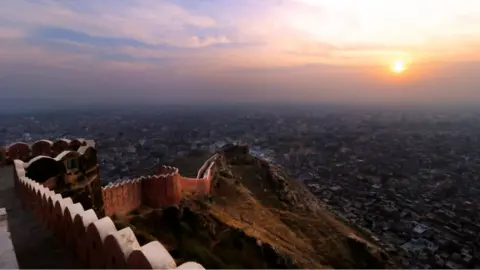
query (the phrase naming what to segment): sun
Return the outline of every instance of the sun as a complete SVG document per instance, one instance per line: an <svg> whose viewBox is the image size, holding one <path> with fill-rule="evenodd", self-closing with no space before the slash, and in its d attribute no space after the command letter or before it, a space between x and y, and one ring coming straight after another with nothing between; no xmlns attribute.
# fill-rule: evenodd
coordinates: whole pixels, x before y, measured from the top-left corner
<svg viewBox="0 0 480 270"><path fill-rule="evenodd" d="M400 73L404 72L406 68L405 64L403 60L397 60L392 64L391 69L394 73Z"/></svg>

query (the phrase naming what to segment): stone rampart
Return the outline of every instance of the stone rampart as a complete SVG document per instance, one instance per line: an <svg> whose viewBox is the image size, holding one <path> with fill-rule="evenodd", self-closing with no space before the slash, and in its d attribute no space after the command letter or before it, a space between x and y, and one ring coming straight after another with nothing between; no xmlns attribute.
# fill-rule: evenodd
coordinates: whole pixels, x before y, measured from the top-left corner
<svg viewBox="0 0 480 270"><path fill-rule="evenodd" d="M131 228L127 227L118 231L110 217L98 218L93 209L85 210L80 203L74 203L70 197L65 198L29 178L25 174L25 163L21 160L14 160L15 185L20 199L27 209L31 210L39 221L52 230L57 237L73 252L78 256L84 267L93 268L162 269L171 269L175 268L186 269L205 269L200 265L193 262L187 262L177 267L173 258L161 243L157 241L153 241L141 247ZM130 184L134 185L133 180Z"/></svg>
<svg viewBox="0 0 480 270"><path fill-rule="evenodd" d="M13 160L18 159L27 162L36 157L39 156L56 157L61 153L65 151L77 151L81 146L85 146L89 145L95 148L95 144L93 141L80 138L71 140L69 139L59 139L54 142L47 140L39 140L35 142L30 144L23 142L16 142L11 144L7 146L0 146L0 166L5 166L13 163Z"/></svg>

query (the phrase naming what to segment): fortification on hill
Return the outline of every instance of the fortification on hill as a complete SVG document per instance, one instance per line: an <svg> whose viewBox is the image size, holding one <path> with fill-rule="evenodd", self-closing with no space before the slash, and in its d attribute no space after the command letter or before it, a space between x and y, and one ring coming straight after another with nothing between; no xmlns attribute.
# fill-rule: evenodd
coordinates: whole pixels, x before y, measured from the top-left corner
<svg viewBox="0 0 480 270"><path fill-rule="evenodd" d="M99 169L94 142L82 139L69 140L61 139L54 142L42 140L30 144L24 143L16 143L0 148L0 166L13 166L15 186L19 196L28 209L32 210L38 220L52 230L78 256L84 267L97 268L120 268L153 269L176 268L176 262L159 241L152 241L141 247L131 228L126 227L118 231L111 218L122 216L143 206L155 209L178 205L184 195L203 195L209 193L214 155L199 170L197 178L182 177L176 167L161 166L156 174L110 184L104 187L100 186ZM200 264L188 262L177 268L202 269Z"/></svg>
<svg viewBox="0 0 480 270"><path fill-rule="evenodd" d="M0 149L2 166L13 166L15 189L24 206L33 212L37 220L51 230L83 264L78 267L101 268L168 269L175 268L185 269L224 268L391 268L386 254L359 233L338 220L322 208L314 196L299 183L285 174L281 168L261 159L251 156L247 145L228 145L206 159L195 177L184 177L174 166L161 166L155 174L100 186L99 169L94 142L81 139L70 140L62 139L55 142L43 140L31 144L17 143Z"/></svg>

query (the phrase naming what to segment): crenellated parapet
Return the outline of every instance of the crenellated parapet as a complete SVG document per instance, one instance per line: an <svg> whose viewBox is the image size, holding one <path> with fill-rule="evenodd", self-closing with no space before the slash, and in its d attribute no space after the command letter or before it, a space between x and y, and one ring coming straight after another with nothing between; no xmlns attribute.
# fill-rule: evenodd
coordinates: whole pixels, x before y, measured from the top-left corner
<svg viewBox="0 0 480 270"><path fill-rule="evenodd" d="M144 199L144 204L150 207L154 208L158 208L168 206L177 205L181 202L182 194L180 179L179 169L174 167L168 166L161 166L159 169L157 174L146 178L142 180L143 186L142 184Z"/></svg>
<svg viewBox="0 0 480 270"><path fill-rule="evenodd" d="M49 140L39 140L32 143L18 142L13 143L7 146L0 146L0 166L12 164L13 160L18 159L27 162L38 156L45 156L54 158L65 151L76 151L83 146L90 146L95 148L95 141L79 138L77 139L59 139L53 142Z"/></svg>
<svg viewBox="0 0 480 270"><path fill-rule="evenodd" d="M109 184L100 188L99 169L94 141L60 139L56 141L40 140L30 145L23 143L15 143L6 148L0 148L0 164L7 164L11 157L22 158L13 160L14 170L15 188L25 207L33 212L36 218L52 231L89 268L134 268L139 269L176 268L175 261L162 244L156 241L140 246L131 228L116 229L111 218L115 216L123 216L143 205L153 208L161 208L179 204L183 196L195 194L209 194L217 154L208 159L198 172L198 178L187 178L180 175L178 168L161 165L156 174ZM204 269L200 264L190 262L177 267L184 269Z"/></svg>
<svg viewBox="0 0 480 270"><path fill-rule="evenodd" d="M181 177L180 182L181 186L182 194L192 194L205 195L210 193L210 189L212 177L213 170L212 168L214 163L212 161L211 166L208 166L203 175L199 178Z"/></svg>
<svg viewBox="0 0 480 270"><path fill-rule="evenodd" d="M114 183L110 183L106 186L102 188L102 195L104 203L104 210L106 216L122 216L140 207L143 203L143 198L142 181L146 177L135 178L137 179L126 180Z"/></svg>
<svg viewBox="0 0 480 270"><path fill-rule="evenodd" d="M217 153L204 162L202 167L198 170L197 177L198 178L181 177L181 181L180 179L182 190L182 195L187 193L192 194L209 194L210 192L211 182L213 174L213 168L218 157Z"/></svg>
<svg viewBox="0 0 480 270"><path fill-rule="evenodd" d="M204 269L200 264L192 262L187 262L177 267L173 258L161 243L157 241L153 241L141 247L130 226L118 231L110 217L98 217L93 209L85 210L81 203L75 203L71 197L64 197L60 194L47 188L26 176L26 163L20 160L14 160L15 186L20 199L27 209L32 210L37 220L47 226L70 251L76 254L85 267L100 269L100 268L157 269ZM109 189L115 189L119 187L131 187L126 189L134 188L137 184L142 182L146 179L121 182L121 184L103 188L102 192ZM151 181L160 180L152 177ZM172 176L168 172L166 176Z"/></svg>
<svg viewBox="0 0 480 270"><path fill-rule="evenodd" d="M160 208L179 204L182 197L180 180L180 176L177 168L168 166L163 166L159 168L158 174L145 176L133 179L110 183L106 186L102 188L102 192L105 214L109 216L117 215L118 216L124 215L136 209L142 205L145 205L154 208Z"/></svg>
<svg viewBox="0 0 480 270"><path fill-rule="evenodd" d="M89 143L83 145L80 140L67 141L70 142L76 142L75 150L65 150L54 156L38 155L23 163L26 177L33 179L40 184L66 196L72 197L75 202L80 202L85 207L92 208L100 215L103 210L103 203L99 175L99 166L97 162L97 156L96 149ZM43 153L48 149L47 145L52 145L50 141L42 140L34 143L32 147L36 154Z"/></svg>
<svg viewBox="0 0 480 270"><path fill-rule="evenodd" d="M213 172L213 167L215 163L215 159L210 158L202 170L201 178L188 178L180 175L178 168L167 166L160 166L157 174L153 175L143 176L138 178L111 183L102 188L102 194L104 205L105 215L110 216L123 216L143 205L153 208L159 208L171 206L179 204L183 196L195 194L200 195L209 194Z"/></svg>
<svg viewBox="0 0 480 270"><path fill-rule="evenodd" d="M84 207L93 208L96 213L103 216L124 215L142 205L157 208L179 204L183 196L194 194L204 195L210 192L213 165L218 157L218 153L209 158L198 171L197 178L182 177L177 168L169 166L160 166L156 174L109 184L102 188L100 187L99 168L95 146L95 142L91 140L77 139L72 140L60 139L54 142L47 140L39 140L30 145L25 143L15 143L6 148L0 148L0 164L7 164L10 157L17 157L24 162L26 176L47 187L66 196L72 197L75 202L81 202Z"/></svg>

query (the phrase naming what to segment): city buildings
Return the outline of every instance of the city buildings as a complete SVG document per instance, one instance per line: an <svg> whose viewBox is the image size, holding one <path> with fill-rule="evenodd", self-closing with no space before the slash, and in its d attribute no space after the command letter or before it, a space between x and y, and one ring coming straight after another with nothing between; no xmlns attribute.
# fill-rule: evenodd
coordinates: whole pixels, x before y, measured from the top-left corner
<svg viewBox="0 0 480 270"><path fill-rule="evenodd" d="M108 113L72 112L55 116L37 115L1 117L3 126L0 130L0 140L4 145L16 141L32 141L43 138L82 137L95 139L99 155L100 177L103 183L149 174L157 165L166 163L173 158L191 151L213 151L226 144L239 141L249 143L253 154L284 166L290 174L306 184L315 195L324 203L326 208L366 232L407 268L480 268L480 180L480 113L439 113L422 111L332 110L313 108L290 109L257 107L249 110L212 108L203 112L154 109L141 113L129 113L119 110Z"/></svg>

